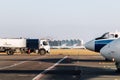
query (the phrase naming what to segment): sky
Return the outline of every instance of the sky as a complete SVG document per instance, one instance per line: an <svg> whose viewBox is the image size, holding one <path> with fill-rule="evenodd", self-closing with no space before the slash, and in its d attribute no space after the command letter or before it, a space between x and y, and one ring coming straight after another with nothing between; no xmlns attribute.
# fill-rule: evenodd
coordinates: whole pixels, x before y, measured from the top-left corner
<svg viewBox="0 0 120 80"><path fill-rule="evenodd" d="M85 41L85 42L90 40L101 35L106 32L112 31L113 32L117 30L118 31L120 31L120 0L0 0L0 37L3 38L9 37L10 38L22 37L33 38L49 38L54 40L71 39L81 39Z"/></svg>

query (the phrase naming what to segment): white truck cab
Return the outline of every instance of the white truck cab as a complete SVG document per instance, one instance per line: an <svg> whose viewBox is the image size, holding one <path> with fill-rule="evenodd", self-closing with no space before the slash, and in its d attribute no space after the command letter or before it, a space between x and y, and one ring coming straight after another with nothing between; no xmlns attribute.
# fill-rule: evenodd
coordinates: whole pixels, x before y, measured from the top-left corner
<svg viewBox="0 0 120 80"><path fill-rule="evenodd" d="M40 42L39 49L41 54L50 53L50 46L48 40L40 40Z"/></svg>

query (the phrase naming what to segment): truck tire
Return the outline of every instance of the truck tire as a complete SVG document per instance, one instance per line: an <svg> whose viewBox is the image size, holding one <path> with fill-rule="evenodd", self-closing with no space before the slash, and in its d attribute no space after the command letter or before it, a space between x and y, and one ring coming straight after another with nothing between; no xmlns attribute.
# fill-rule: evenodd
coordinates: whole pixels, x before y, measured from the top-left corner
<svg viewBox="0 0 120 80"><path fill-rule="evenodd" d="M14 53L14 51L12 50L7 50L7 54L9 55L13 55Z"/></svg>
<svg viewBox="0 0 120 80"><path fill-rule="evenodd" d="M20 53L23 54L26 52L25 49L20 49Z"/></svg>
<svg viewBox="0 0 120 80"><path fill-rule="evenodd" d="M45 55L46 53L47 52L43 49L39 50L39 52L40 55Z"/></svg>

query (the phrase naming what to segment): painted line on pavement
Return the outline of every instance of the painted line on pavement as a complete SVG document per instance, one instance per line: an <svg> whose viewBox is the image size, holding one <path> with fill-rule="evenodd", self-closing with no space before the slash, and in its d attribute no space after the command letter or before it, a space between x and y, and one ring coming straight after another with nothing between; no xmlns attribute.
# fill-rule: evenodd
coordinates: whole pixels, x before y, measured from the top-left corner
<svg viewBox="0 0 120 80"><path fill-rule="evenodd" d="M46 73L51 70L58 65L64 60L69 57L67 56L65 56L65 57L61 59L56 63L50 67L46 69L42 72L32 79L33 80L40 80L44 75Z"/></svg>
<svg viewBox="0 0 120 80"><path fill-rule="evenodd" d="M0 70L6 69L17 66L30 61L31 60L36 60L42 57L37 57L35 58L29 59L26 61L22 61L9 66L1 67ZM42 58L45 57L44 55Z"/></svg>

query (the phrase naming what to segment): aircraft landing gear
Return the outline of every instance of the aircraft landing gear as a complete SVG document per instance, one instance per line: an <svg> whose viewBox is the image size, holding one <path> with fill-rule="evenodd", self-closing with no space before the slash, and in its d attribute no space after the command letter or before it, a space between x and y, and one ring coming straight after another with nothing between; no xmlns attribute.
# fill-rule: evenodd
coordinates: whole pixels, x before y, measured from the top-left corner
<svg viewBox="0 0 120 80"><path fill-rule="evenodd" d="M118 62L115 63L117 70L117 72L120 72L120 63Z"/></svg>

